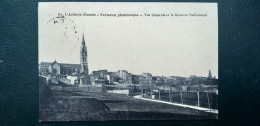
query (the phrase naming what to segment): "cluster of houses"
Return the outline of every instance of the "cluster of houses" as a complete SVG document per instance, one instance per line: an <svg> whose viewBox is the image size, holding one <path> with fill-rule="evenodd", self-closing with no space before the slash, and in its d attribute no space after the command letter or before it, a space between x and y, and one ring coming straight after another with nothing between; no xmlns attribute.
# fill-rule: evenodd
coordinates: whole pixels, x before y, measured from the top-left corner
<svg viewBox="0 0 260 126"><path fill-rule="evenodd" d="M129 85L131 84L147 86L157 86L159 89L166 90L178 89L184 91L191 90L195 90L199 85L205 88L213 90L217 90L217 80L209 75L209 77L203 77L191 76L187 78L186 77L172 76L154 76L150 73L144 73L140 75L133 74L125 70L119 70L115 72L110 72L106 70L102 70L94 71L89 74L82 75L80 72L80 65L74 64L62 64L55 61L53 62L41 62L39 66L39 74L44 76L48 78L51 82L56 84L61 83L73 85L93 85L97 86L106 85L122 85L126 84Z"/></svg>

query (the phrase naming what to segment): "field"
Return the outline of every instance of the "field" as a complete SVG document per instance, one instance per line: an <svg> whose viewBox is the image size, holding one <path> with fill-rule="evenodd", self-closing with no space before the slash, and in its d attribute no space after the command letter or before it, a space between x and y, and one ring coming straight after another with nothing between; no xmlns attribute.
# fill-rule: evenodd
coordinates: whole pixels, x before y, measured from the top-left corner
<svg viewBox="0 0 260 126"><path fill-rule="evenodd" d="M50 88L44 84L40 84L40 102L39 106L40 112L40 122L53 121L97 121L120 120L180 120L203 119L217 119L217 115L196 110L192 109L159 103L149 101L139 100L127 95L108 93L97 93L82 91L58 91L50 90Z"/></svg>

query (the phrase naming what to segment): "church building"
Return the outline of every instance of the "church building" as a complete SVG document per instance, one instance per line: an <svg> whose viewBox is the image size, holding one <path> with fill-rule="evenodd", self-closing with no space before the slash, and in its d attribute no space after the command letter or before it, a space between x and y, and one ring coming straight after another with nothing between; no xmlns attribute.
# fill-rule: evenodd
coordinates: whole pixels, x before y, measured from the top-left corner
<svg viewBox="0 0 260 126"><path fill-rule="evenodd" d="M86 44L84 38L84 33L83 36L80 49L80 64L76 64L60 63L55 60L54 62L41 62L39 65L39 73L43 75L50 75L48 74L55 75L69 75L78 76L83 79L87 77L89 73L88 66L87 53L87 49ZM86 83L86 82L87 81L83 82Z"/></svg>

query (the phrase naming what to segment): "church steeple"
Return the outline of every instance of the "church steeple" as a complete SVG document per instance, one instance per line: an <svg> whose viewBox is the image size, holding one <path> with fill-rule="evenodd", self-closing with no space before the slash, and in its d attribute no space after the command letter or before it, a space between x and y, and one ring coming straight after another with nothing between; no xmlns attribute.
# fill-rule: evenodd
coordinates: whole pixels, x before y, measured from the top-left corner
<svg viewBox="0 0 260 126"><path fill-rule="evenodd" d="M84 34L83 32L83 36L80 50L80 57L81 71L82 74L88 74L88 68L87 53L87 49L85 43Z"/></svg>
<svg viewBox="0 0 260 126"><path fill-rule="evenodd" d="M83 34L82 44L86 45L85 44L84 35L84 31Z"/></svg>

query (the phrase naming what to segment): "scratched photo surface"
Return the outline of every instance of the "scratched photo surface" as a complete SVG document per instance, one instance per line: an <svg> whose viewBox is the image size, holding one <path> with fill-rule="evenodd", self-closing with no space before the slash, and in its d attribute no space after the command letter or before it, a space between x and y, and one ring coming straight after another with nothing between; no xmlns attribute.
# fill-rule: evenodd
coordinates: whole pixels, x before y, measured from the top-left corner
<svg viewBox="0 0 260 126"><path fill-rule="evenodd" d="M145 2L132 3L108 2L38 2L38 17L39 85L39 122L62 121L100 121L123 120L187 120L218 119L218 24L217 3L203 3Z"/></svg>

